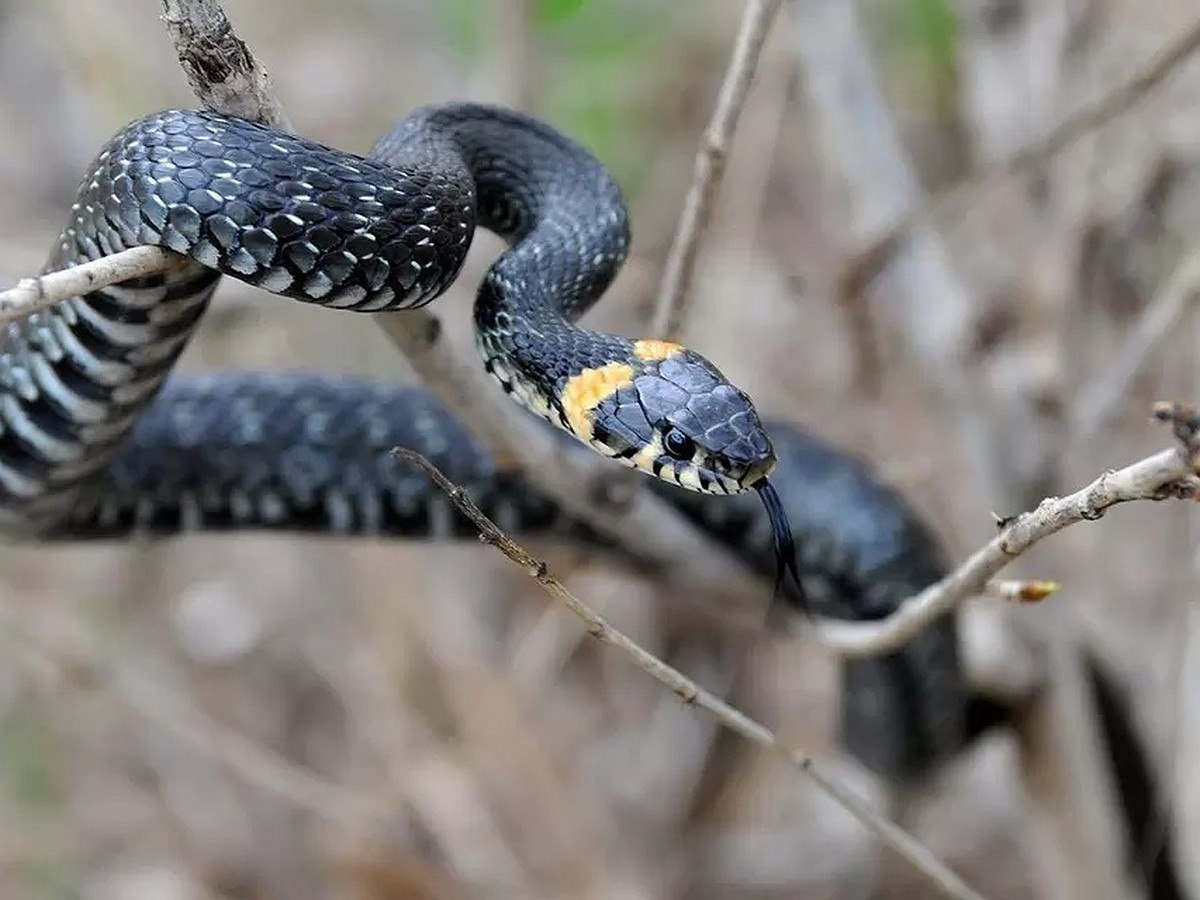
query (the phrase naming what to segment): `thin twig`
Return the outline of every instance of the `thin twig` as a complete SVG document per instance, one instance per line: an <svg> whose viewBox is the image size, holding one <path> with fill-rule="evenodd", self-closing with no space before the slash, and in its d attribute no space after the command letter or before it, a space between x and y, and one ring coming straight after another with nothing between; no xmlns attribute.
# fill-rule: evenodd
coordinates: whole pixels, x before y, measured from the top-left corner
<svg viewBox="0 0 1200 900"><path fill-rule="evenodd" d="M164 272L179 256L171 251L149 246L132 248L70 268L34 277L23 278L13 287L0 292L0 324L19 319L69 298L82 295L119 282Z"/></svg>
<svg viewBox="0 0 1200 900"><path fill-rule="evenodd" d="M688 292L702 235L710 217L712 206L721 182L731 142L770 27L781 5L781 0L749 0L743 14L734 50L721 87L713 114L696 155L692 180L665 265L651 330L654 335L669 339L677 338L686 317Z"/></svg>
<svg viewBox="0 0 1200 900"><path fill-rule="evenodd" d="M1200 423L1192 409L1178 406L1156 407L1156 417L1171 422L1182 445L1161 452L1119 470L1106 472L1082 489L1066 497L1044 499L1036 509L1004 522L998 535L964 561L958 569L906 601L886 619L870 622L823 621L818 628L821 639L834 650L850 658L883 655L899 648L967 598L984 591L990 578L1041 540L1075 523L1098 519L1113 505L1139 500L1160 500L1172 497L1193 497L1197 491L1198 431Z"/></svg>
<svg viewBox="0 0 1200 900"><path fill-rule="evenodd" d="M944 896L969 898L979 896L912 836L873 810L850 790L825 772L815 760L791 748L768 728L715 696L620 632L569 591L548 569L546 563L532 555L496 525L476 506L463 489L448 478L426 458L410 450L396 447L392 452L396 457L421 468L478 530L482 541L492 546L527 572L552 597L563 604L584 623L590 636L621 651L638 667L669 688L686 704L695 706L718 719L722 725L773 753L813 781L883 842L925 876Z"/></svg>
<svg viewBox="0 0 1200 900"><path fill-rule="evenodd" d="M1095 131L1135 106L1150 92L1155 89L1200 49L1200 18L1125 79L1097 100L1077 110L1043 137L1022 148L977 176L979 181L1005 180L1027 173L1081 138Z"/></svg>
<svg viewBox="0 0 1200 900"><path fill-rule="evenodd" d="M945 215L977 202L983 194L1035 169L1078 140L1096 131L1132 108L1200 50L1200 20L1197 20L1128 77L1094 102L1079 109L1041 138L958 182L937 192L923 205L910 206L882 230L845 265L848 270L861 269L860 259L874 259L903 243L904 237L927 216Z"/></svg>
<svg viewBox="0 0 1200 900"><path fill-rule="evenodd" d="M1076 441L1086 442L1107 426L1118 413L1132 386L1165 342L1175 331L1200 297L1200 254L1191 254L1171 273L1164 285L1148 305L1114 357L1081 392L1073 410L1071 434Z"/></svg>

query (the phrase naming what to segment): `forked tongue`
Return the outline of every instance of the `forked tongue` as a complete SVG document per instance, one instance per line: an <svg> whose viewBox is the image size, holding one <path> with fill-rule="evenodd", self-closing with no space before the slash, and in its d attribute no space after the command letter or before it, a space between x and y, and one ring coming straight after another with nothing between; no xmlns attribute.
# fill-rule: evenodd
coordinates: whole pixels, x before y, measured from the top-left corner
<svg viewBox="0 0 1200 900"><path fill-rule="evenodd" d="M795 561L796 552L791 529L782 501L774 486L764 477L754 485L759 494L767 513L772 531L773 545L776 561L776 575L772 605L779 600L785 578L789 573L797 591L796 604L803 609L807 609L807 602Z"/></svg>

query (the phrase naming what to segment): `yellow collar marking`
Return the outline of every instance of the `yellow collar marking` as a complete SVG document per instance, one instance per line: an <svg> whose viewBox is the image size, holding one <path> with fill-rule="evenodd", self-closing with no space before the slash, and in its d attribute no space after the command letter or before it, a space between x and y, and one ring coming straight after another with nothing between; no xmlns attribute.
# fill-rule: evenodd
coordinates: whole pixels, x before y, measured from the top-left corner
<svg viewBox="0 0 1200 900"><path fill-rule="evenodd" d="M686 348L676 343L655 339L644 339L634 342L634 354L643 361L654 361L666 359L681 352Z"/></svg>
<svg viewBox="0 0 1200 900"><path fill-rule="evenodd" d="M561 401L572 431L584 441L590 442L592 438L592 426L591 413L599 404L619 390L633 385L634 371L629 364L614 362L597 368L585 369L567 382Z"/></svg>

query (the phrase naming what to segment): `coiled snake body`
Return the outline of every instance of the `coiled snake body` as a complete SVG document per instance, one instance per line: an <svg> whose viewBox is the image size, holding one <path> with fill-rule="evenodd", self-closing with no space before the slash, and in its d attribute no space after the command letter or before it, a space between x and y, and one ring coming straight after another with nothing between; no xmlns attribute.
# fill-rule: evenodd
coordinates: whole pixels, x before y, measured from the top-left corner
<svg viewBox="0 0 1200 900"><path fill-rule="evenodd" d="M121 537L135 530L164 534L191 528L258 528L444 538L465 529L424 478L394 463L387 450L400 444L430 457L470 491L503 527L525 533L562 526L554 505L496 467L460 426L423 393L313 376L222 375L164 381L223 273L287 296L340 309L382 311L422 305L444 291L459 272L477 222L509 239L510 247L488 271L475 305L477 344L489 372L515 399L595 450L654 475L659 491L759 566L778 555L796 567L819 613L855 618L881 616L938 574L931 542L902 505L856 464L785 426L773 426L774 448L750 400L703 357L672 343L599 334L573 324L610 284L626 254L629 230L619 191L599 162L552 128L516 113L466 103L419 110L381 141L369 158L355 157L244 121L208 112L169 111L133 122L105 147L85 182L48 268L59 269L139 244L160 244L186 256L165 273L77 297L8 327L0 339L0 529L10 534L62 540ZM843 724L848 746L869 765L890 775L920 772L963 744L965 702L952 621L947 619L889 658L847 664ZM799 553L779 536L786 512L802 539ZM734 496L757 487L765 507ZM778 496L766 483L779 455Z"/></svg>

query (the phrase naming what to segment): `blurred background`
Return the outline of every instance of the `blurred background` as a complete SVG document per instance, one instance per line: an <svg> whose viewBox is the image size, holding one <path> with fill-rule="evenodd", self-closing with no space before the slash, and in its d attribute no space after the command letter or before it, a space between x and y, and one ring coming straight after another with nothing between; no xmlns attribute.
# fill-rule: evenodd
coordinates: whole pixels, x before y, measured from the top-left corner
<svg viewBox="0 0 1200 900"><path fill-rule="evenodd" d="M151 545L0 549L0 897L89 899L528 897L921 897L928 889L883 853L855 822L791 771L737 744L615 655L600 650L524 576L483 548L234 536ZM870 280L852 263L891 217L1028 144L1150 60L1197 16L1187 0L862 0L854 35L818 0L799 0L778 17L745 111L695 280L685 341L714 360L772 416L787 418L866 458L913 501L957 560L991 535L994 520L1166 445L1145 415L1151 398L1195 399L1200 332L1182 324L1103 424L1080 431L1076 404L1200 235L1200 64L1183 64L1125 113L1009 180L918 226L921 255ZM515 105L544 117L592 147L626 189L634 224L633 258L590 324L641 334L742 9L728 0L227 0L230 18L267 68L299 133L360 153L413 105L467 96ZM990 613L983 632L1016 635L1022 648L1088 642L1121 675L1161 775L1185 870L1200 885L1200 691L1200 665L1187 650L1195 585L1196 520L1182 504L1140 504L1063 533L1020 562L1022 574L1061 581L1063 593L1039 607ZM0 0L0 275L6 283L39 270L91 155L125 122L150 110L194 103L151 0ZM712 610L579 551L551 556L572 587L627 632L704 684L729 696L882 806L895 794L838 755L835 661L809 638L730 624ZM988 897L1047 897L1047 849L1032 826L1039 794L1020 741L999 732L953 763L904 807L905 823ZM284 302L226 280L182 368L303 368L412 380L373 323ZM848 40L872 63L915 181L888 185L887 127L856 94L830 102L838 66L855 64ZM454 340L468 346L473 289L499 244L481 234L464 277L441 303ZM980 654L979 679L1022 668L1018 656ZM970 392L946 391L951 366Z"/></svg>

